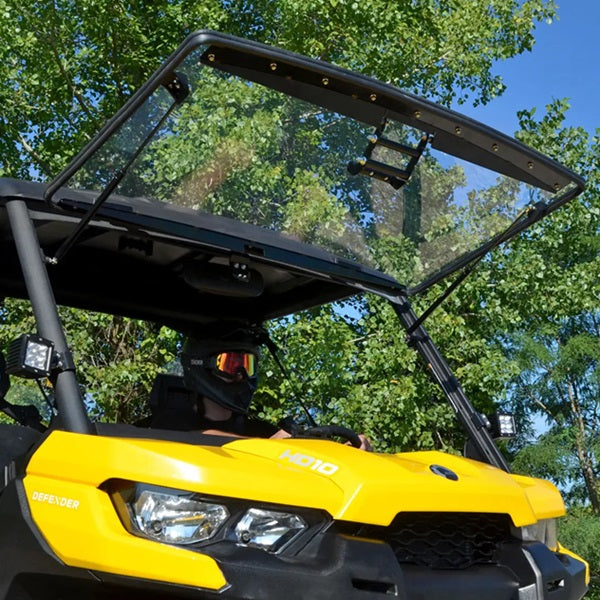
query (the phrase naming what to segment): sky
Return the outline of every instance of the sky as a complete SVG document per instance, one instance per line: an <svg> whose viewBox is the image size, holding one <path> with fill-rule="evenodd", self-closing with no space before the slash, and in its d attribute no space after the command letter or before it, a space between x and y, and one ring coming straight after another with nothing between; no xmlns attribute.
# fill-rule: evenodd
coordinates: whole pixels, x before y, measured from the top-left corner
<svg viewBox="0 0 600 600"><path fill-rule="evenodd" d="M571 106L566 115L566 125L581 126L591 133L600 127L600 0L558 0L558 17L551 24L539 23L534 34L536 42L532 51L495 64L494 73L501 75L507 88L503 95L484 106L473 108L465 105L454 107L459 112L464 113L511 136L519 129L516 112L523 109L537 108L536 116L540 118L544 113L544 107L553 99L568 98ZM548 428L543 419L536 418L533 425L539 434Z"/></svg>
<svg viewBox="0 0 600 600"><path fill-rule="evenodd" d="M558 17L549 25L544 22L537 25L534 35L536 42L532 51L498 63L493 71L501 76L507 88L502 96L481 107L474 108L463 105L455 109L512 136L518 128L517 111L537 107L536 118L545 114L544 107L553 99L568 98L571 107L567 114L566 125L581 126L591 133L600 127L600 0L558 0Z"/></svg>

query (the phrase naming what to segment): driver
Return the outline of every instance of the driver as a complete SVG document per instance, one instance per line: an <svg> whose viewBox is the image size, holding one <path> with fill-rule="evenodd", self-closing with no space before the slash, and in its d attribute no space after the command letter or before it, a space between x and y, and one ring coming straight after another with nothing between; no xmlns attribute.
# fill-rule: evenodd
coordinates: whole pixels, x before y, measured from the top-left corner
<svg viewBox="0 0 600 600"><path fill-rule="evenodd" d="M265 336L263 329L252 327L233 326L222 329L219 335L190 336L186 339L182 351L181 359L186 387L198 393L201 400L199 408L199 429L208 434L254 437L284 438L291 437L289 433L270 424L247 416L248 410L257 386L260 338ZM371 445L365 435L360 435L362 450L371 450Z"/></svg>

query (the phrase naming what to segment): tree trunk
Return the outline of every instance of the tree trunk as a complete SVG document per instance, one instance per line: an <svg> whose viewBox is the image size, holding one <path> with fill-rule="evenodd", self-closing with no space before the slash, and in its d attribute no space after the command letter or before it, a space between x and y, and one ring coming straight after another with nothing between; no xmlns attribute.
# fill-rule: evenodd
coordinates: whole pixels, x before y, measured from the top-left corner
<svg viewBox="0 0 600 600"><path fill-rule="evenodd" d="M581 471L586 487L593 513L600 516L600 501L598 495L597 479L594 471L593 458L589 450L584 418L578 400L575 385L571 380L568 385L568 391L575 428L575 439L577 455Z"/></svg>

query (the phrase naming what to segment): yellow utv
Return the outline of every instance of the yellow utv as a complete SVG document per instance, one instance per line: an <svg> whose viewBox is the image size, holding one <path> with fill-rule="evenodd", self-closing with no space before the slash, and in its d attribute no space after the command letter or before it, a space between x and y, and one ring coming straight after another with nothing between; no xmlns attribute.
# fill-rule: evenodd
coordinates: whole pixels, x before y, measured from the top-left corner
<svg viewBox="0 0 600 600"><path fill-rule="evenodd" d="M430 310L416 315L410 299L453 274L455 282L490 251L577 196L585 187L581 178L550 159L488 127L395 87L320 61L215 32L192 33L52 183L0 179L0 293L30 301L36 326L11 342L3 360L0 392L16 377L51 381L52 419L42 423L31 408L2 401L2 409L17 422L0 426L0 455L4 472L0 502L0 597L13 600L105 598L263 600L422 600L578 600L586 593L587 565L557 542L555 522L566 512L558 490L548 482L513 474L494 441L489 421L476 411L423 325ZM364 452L326 437L339 435L340 429L305 431L288 439L238 438L202 433L189 417L187 427L159 427L161 412L189 414L197 400L179 375L159 375L150 398L151 419L137 423L95 423L87 414L95 390L83 389L58 305L141 319L182 332L209 329L233 316L257 324L367 292L387 300L398 318L399 331L422 358L465 429L465 457L434 451L394 454ZM353 431L340 431L355 443Z"/></svg>

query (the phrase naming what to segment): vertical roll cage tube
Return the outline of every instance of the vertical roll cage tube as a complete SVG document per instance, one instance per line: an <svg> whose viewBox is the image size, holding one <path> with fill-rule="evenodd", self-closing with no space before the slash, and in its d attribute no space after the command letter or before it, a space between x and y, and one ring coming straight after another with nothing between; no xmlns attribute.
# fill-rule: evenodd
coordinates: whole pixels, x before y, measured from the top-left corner
<svg viewBox="0 0 600 600"><path fill-rule="evenodd" d="M10 200L5 204L26 287L31 303L39 335L52 341L59 356L66 356L69 352L64 332L38 238L26 204L23 200ZM86 412L74 369L67 368L57 371L53 378L56 405L58 410L60 427L68 431L79 433L93 433L93 429Z"/></svg>
<svg viewBox="0 0 600 600"><path fill-rule="evenodd" d="M408 343L416 349L426 362L429 371L433 379L439 384L451 405L468 434L470 439L484 461L505 471L510 472L509 465L489 434L481 414L476 411L444 358L419 320L405 295L390 299L397 315L408 334Z"/></svg>

